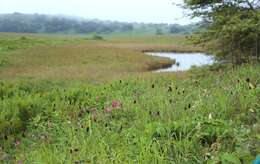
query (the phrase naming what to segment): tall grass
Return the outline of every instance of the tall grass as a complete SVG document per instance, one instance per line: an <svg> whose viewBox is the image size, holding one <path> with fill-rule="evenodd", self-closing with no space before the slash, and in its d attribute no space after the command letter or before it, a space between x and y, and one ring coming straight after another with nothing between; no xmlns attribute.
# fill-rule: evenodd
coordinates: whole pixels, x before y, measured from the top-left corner
<svg viewBox="0 0 260 164"><path fill-rule="evenodd" d="M259 65L238 67L235 71L224 68L212 71L208 68L194 69L181 78L171 74L162 74L133 77L119 80L105 84L95 85L80 83L65 87L50 83L41 83L23 82L17 83L1 82L0 89L1 128L0 155L5 154L4 162L11 161L22 161L26 163L207 163L250 163L260 151L259 135L260 107Z"/></svg>

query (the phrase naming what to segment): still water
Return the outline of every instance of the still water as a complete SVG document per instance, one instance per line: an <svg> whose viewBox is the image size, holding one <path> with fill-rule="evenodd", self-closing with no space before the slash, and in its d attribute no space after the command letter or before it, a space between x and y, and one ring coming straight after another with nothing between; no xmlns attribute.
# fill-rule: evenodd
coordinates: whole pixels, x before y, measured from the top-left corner
<svg viewBox="0 0 260 164"><path fill-rule="evenodd" d="M147 55L149 55L161 57L166 57L176 61L176 64L175 64L170 67L157 70L154 71L157 72L170 72L185 71L189 70L192 66L197 66L210 65L214 63L214 58L204 53L184 53L166 52L158 52L154 53L152 52L148 52Z"/></svg>

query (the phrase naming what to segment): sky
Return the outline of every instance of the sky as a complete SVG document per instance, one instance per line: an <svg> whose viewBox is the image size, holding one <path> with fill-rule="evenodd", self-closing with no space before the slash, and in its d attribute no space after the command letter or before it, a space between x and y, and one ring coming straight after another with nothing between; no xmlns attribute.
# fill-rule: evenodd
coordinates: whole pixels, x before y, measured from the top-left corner
<svg viewBox="0 0 260 164"><path fill-rule="evenodd" d="M189 24L198 20L192 20L184 14L186 12L181 8L172 3L182 3L182 0L0 0L0 13L11 13L15 12L26 13L35 13L57 15L63 15L74 16L91 19L112 20L127 22L133 22L156 23L170 23Z"/></svg>

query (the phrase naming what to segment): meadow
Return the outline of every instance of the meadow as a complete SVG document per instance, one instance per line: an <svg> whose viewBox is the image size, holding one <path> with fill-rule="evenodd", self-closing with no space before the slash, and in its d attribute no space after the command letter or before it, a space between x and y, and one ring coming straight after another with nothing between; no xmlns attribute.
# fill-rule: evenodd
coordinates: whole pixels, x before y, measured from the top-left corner
<svg viewBox="0 0 260 164"><path fill-rule="evenodd" d="M187 72L154 74L149 71L158 68L164 67L174 62L167 59L155 57L145 56L142 51L170 51L187 52L202 51L202 49L193 46L182 36L115 36L108 36L98 40L90 37L37 35L21 34L6 34L0 34L0 61L2 61L0 68L0 162L7 163L178 163L250 163L260 152L260 70L259 64L244 65L234 68L227 64L218 64L201 68L194 68Z"/></svg>
<svg viewBox="0 0 260 164"><path fill-rule="evenodd" d="M93 82L100 81L104 81L119 77L126 76L133 73L144 72L148 70L165 67L171 65L173 61L155 57L149 57L143 54L142 51L149 50L168 50L181 51L184 49L190 51L196 51L196 48L189 45L185 46L185 37L180 36L174 37L166 37L154 36L140 37L136 39L129 37L121 37L115 38L111 36L104 39L98 40L94 39L90 36L85 37L67 36L58 36L20 35L2 34L0 41L1 45L0 52L2 51L0 58L1 67L0 74L0 79L41 79L54 80L58 79L63 80L70 80L77 79L88 80ZM174 39L178 38L179 42Z"/></svg>

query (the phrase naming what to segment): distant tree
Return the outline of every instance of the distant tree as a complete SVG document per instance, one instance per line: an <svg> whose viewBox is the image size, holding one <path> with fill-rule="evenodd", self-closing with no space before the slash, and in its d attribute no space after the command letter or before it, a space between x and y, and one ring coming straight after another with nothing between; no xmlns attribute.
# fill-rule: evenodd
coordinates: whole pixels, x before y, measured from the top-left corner
<svg viewBox="0 0 260 164"><path fill-rule="evenodd" d="M156 35L163 35L163 33L162 29L158 29L160 28L156 29Z"/></svg>
<svg viewBox="0 0 260 164"><path fill-rule="evenodd" d="M99 35L95 35L91 38L94 40L103 40L105 39L101 36Z"/></svg>
<svg viewBox="0 0 260 164"><path fill-rule="evenodd" d="M172 33L177 33L175 34L182 33L184 29L182 26L181 26L177 24L175 24L171 26L170 29L171 34Z"/></svg>
<svg viewBox="0 0 260 164"><path fill-rule="evenodd" d="M128 23L129 24L125 24L121 26L120 31L123 32L133 31L134 29L133 25Z"/></svg>
<svg viewBox="0 0 260 164"><path fill-rule="evenodd" d="M240 64L244 62L247 62L251 59L253 59L258 56L259 59L260 39L260 4L259 0L185 0L185 6L193 11L193 17L201 17L205 23L206 21L208 26L208 30L199 33L193 37L193 41L197 44L201 45L205 47L210 51L216 53L217 56L222 59L229 59L235 64Z"/></svg>

